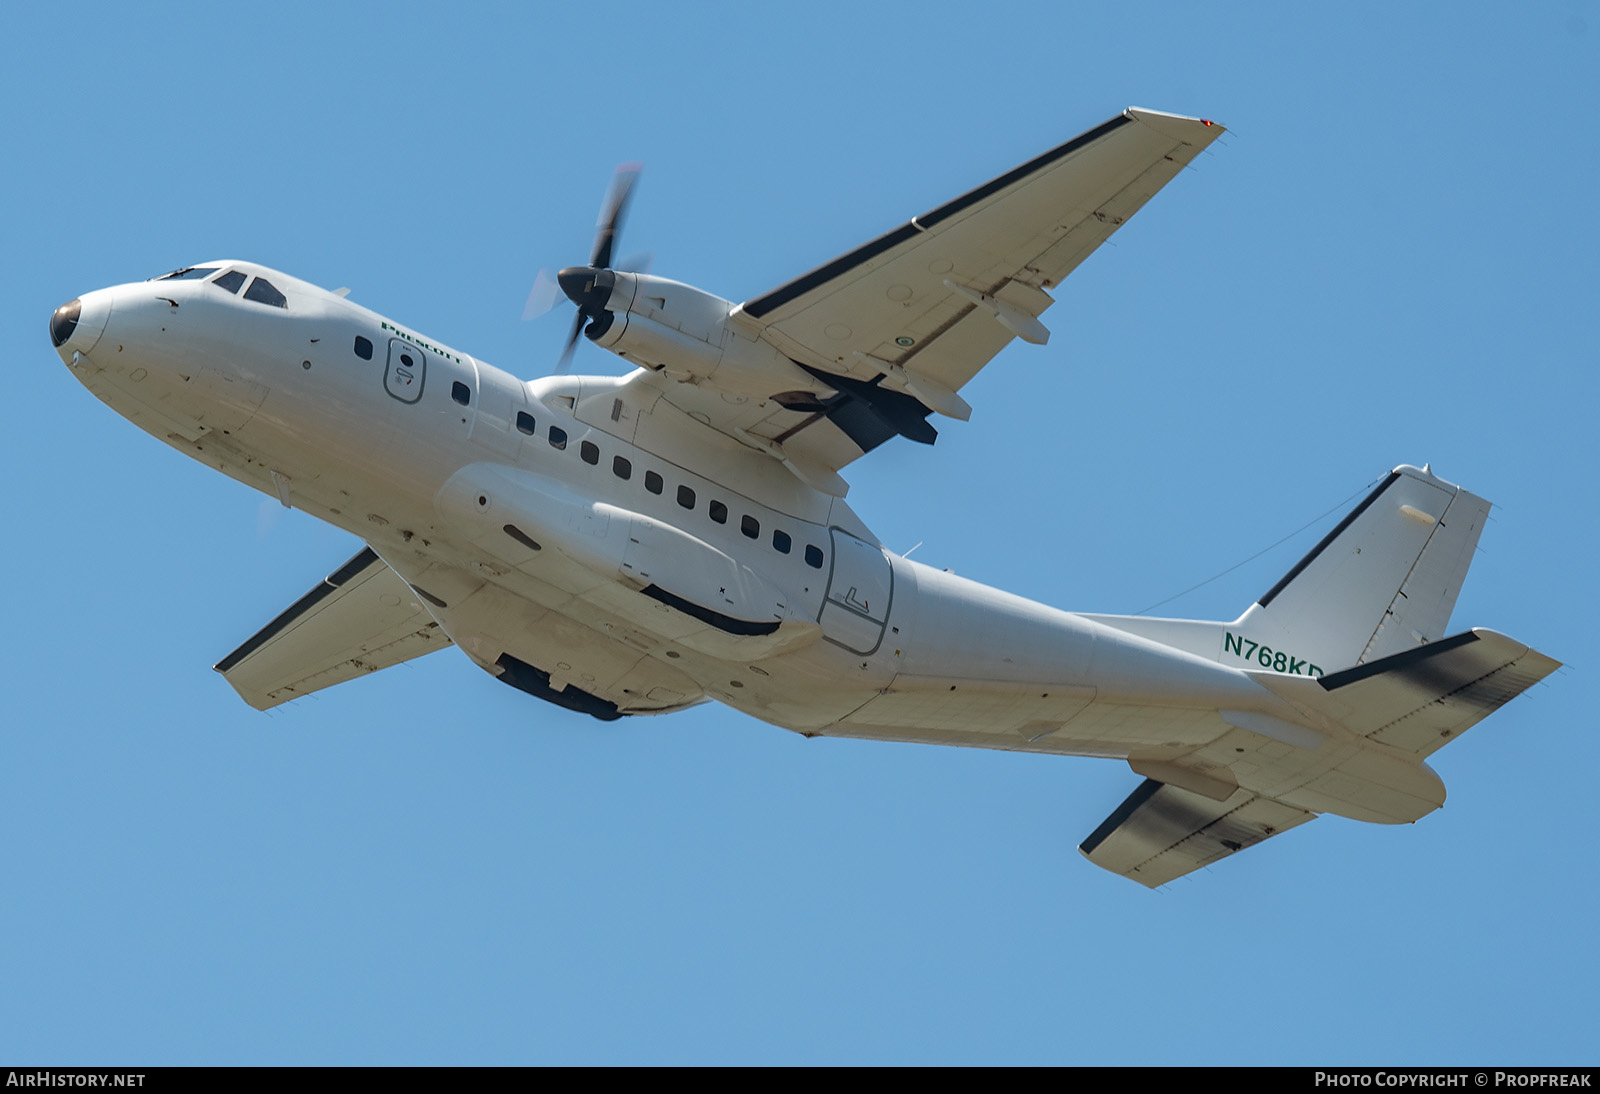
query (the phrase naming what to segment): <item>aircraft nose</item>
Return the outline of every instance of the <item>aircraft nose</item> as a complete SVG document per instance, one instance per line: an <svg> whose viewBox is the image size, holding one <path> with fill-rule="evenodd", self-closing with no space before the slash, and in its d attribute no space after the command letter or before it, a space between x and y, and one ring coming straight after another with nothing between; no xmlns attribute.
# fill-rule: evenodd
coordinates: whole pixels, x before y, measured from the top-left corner
<svg viewBox="0 0 1600 1094"><path fill-rule="evenodd" d="M54 310L50 322L50 332L53 345L59 349L73 334L77 326L81 313L81 299L76 298Z"/></svg>
<svg viewBox="0 0 1600 1094"><path fill-rule="evenodd" d="M62 360L70 364L74 354L87 354L98 345L112 310L114 294L112 290L96 290L74 299L56 309L50 318L50 339Z"/></svg>

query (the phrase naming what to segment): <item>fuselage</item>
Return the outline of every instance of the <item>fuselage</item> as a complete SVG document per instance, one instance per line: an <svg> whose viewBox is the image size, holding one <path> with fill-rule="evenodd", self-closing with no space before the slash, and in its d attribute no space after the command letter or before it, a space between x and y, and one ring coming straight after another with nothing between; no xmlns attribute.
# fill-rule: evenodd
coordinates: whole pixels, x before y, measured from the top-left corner
<svg viewBox="0 0 1600 1094"><path fill-rule="evenodd" d="M1088 708L1130 703L1188 709L1279 709L1282 704L1246 674L1200 656L917 564L887 552L843 500L813 489L768 455L655 402L655 387L627 379L550 377L528 383L321 288L247 262L212 262L184 275L99 290L81 297L71 326L57 316L58 352L82 382L111 407L184 453L363 539L426 600L445 632L481 667L502 676L508 657L547 676L552 689L628 713L665 712L711 697L775 724L804 733L848 733L841 720L891 696L936 692L948 704L966 687L1012 687L1041 709L1038 726L1066 726ZM1079 737L1047 729L1032 740L1020 733L1005 748L1122 756L1154 742L1098 733ZM1174 730L1165 747L1200 745ZM932 729L906 732L905 739L941 740Z"/></svg>
<svg viewBox="0 0 1600 1094"><path fill-rule="evenodd" d="M797 733L1124 759L1145 780L1078 848L1099 866L1156 886L1327 812L1378 823L1412 822L1444 803L1444 787L1425 757L1557 667L1557 662L1492 630L1446 631L1490 504L1424 468L1400 464L1275 585L1230 622L1070 614L890 554L848 505L842 470L883 443L936 441L931 414L964 421L973 411L960 391L1014 339L1044 345L1051 290L1223 131L1210 120L1132 109L764 294L737 303L667 278L612 267L612 251L637 168L621 169L606 200L588 265L563 268L554 283L577 310L567 353L584 337L637 367L626 378L553 377L527 382L315 285L251 263L225 260L87 294L57 310L49 326L58 354L82 383L117 412L187 455L359 537L367 546L214 666L245 701L261 710L454 644L484 671L532 696L603 719L676 711L712 698Z"/></svg>

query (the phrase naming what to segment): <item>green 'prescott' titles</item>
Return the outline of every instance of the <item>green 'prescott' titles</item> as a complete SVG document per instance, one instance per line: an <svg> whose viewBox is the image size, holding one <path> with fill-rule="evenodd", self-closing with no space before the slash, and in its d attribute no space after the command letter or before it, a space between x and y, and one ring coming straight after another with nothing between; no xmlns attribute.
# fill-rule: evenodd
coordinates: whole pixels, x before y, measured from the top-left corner
<svg viewBox="0 0 1600 1094"><path fill-rule="evenodd" d="M1265 669L1281 673L1310 676L1323 676L1324 670L1307 660L1293 657L1285 652L1225 631L1224 638L1224 652L1234 654Z"/></svg>
<svg viewBox="0 0 1600 1094"><path fill-rule="evenodd" d="M461 358L449 351L428 342L415 335L400 329L390 324L386 321L381 321L382 329L389 331L422 349L429 351L451 360L457 363L461 363Z"/></svg>

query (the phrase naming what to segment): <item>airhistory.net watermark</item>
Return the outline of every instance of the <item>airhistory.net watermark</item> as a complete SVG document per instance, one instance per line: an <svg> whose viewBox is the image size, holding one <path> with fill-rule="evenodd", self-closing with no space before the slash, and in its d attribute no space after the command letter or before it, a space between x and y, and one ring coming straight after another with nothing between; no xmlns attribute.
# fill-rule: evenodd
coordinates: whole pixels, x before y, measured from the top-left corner
<svg viewBox="0 0 1600 1094"><path fill-rule="evenodd" d="M29 1069L25 1070L8 1070L5 1084L7 1088L47 1088L70 1087L102 1088L119 1087L140 1087L144 1085L145 1073L110 1072L57 1071L46 1069Z"/></svg>

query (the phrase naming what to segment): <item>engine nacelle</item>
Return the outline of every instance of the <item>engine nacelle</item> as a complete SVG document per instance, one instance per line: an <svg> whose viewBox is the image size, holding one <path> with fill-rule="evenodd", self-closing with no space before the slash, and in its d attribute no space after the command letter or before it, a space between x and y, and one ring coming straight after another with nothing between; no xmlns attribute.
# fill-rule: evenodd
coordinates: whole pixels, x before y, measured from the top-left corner
<svg viewBox="0 0 1600 1094"><path fill-rule="evenodd" d="M735 306L726 300L683 283L649 275L606 271L614 280L603 307L609 320L590 324L593 342L634 363L685 383L712 381L718 390L761 398L776 390L829 390L767 342L741 331L728 320Z"/></svg>

